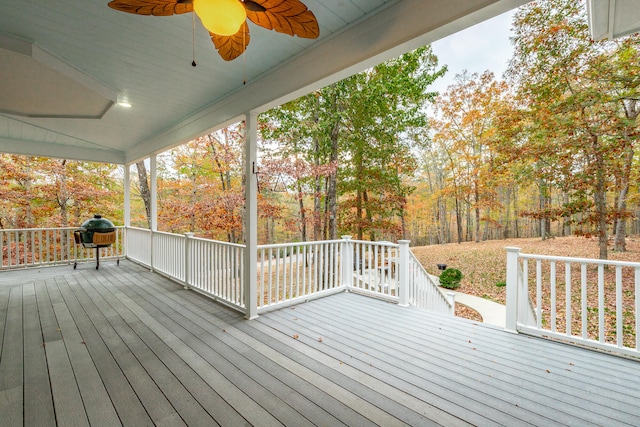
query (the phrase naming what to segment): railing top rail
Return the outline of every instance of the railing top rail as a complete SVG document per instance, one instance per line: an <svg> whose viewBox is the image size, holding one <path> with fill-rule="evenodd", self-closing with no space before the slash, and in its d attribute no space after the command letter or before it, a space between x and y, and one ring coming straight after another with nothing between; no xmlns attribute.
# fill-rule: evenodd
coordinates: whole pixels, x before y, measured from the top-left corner
<svg viewBox="0 0 640 427"><path fill-rule="evenodd" d="M409 251L409 255L414 264L414 266L424 274L429 276L429 274L424 267L420 262L413 252ZM441 299L448 307L452 307L452 304L450 300L442 293L438 290L438 295L440 295Z"/></svg>
<svg viewBox="0 0 640 427"><path fill-rule="evenodd" d="M610 260L596 259L584 258L570 257L554 256L548 255L528 254L518 253L519 258L535 259L539 260L556 261L575 263L588 264L606 265L617 266L626 266L631 267L640 268L640 262L634 262Z"/></svg>
<svg viewBox="0 0 640 427"><path fill-rule="evenodd" d="M397 248L399 247L399 244L391 242L385 241L373 241L353 240L349 240L350 242L355 243L372 245L381 246L385 246Z"/></svg>
<svg viewBox="0 0 640 427"><path fill-rule="evenodd" d="M183 234L178 234L169 232L159 231L155 230L154 233L155 234L163 235L178 238L185 238L185 235Z"/></svg>
<svg viewBox="0 0 640 427"><path fill-rule="evenodd" d="M128 229L140 231L147 232L151 232L151 230L147 228L144 228L132 226L127 226L129 227L125 227Z"/></svg>
<svg viewBox="0 0 640 427"><path fill-rule="evenodd" d="M310 246L323 244L330 243L341 243L345 241L341 239L335 240L328 240L318 241L304 242L284 243L280 244L258 245L257 248L260 249L271 249L289 247L306 246Z"/></svg>
<svg viewBox="0 0 640 427"><path fill-rule="evenodd" d="M8 229L0 229L0 232L14 232L35 231L49 231L64 230L71 231L76 230L80 228L80 226L73 226L69 227L53 227L31 228ZM117 229L121 229L126 228L123 226L113 226Z"/></svg>
<svg viewBox="0 0 640 427"><path fill-rule="evenodd" d="M242 244L238 244L234 243L226 242L210 239L199 237L192 237L193 240L201 241L206 242L213 243L225 246L235 247L238 248L243 248L243 250L246 246Z"/></svg>

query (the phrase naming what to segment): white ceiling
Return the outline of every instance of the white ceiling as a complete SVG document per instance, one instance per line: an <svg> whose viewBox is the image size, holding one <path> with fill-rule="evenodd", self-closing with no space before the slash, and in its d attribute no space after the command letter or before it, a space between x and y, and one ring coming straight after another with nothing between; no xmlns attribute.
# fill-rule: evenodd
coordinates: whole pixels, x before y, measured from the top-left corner
<svg viewBox="0 0 640 427"><path fill-rule="evenodd" d="M192 15L188 14L165 17L141 16L118 12L107 7L108 0L0 0L0 82L0 152L46 156L127 164L177 145L237 120L245 113L262 111L405 52L427 44L525 3L525 0L302 0L318 18L321 36L316 40L302 39L266 30L250 23L251 41L245 56L229 62L220 59L200 21L196 20L195 43L196 67L192 67L193 51ZM115 103L118 94L128 94L132 108L122 108Z"/></svg>

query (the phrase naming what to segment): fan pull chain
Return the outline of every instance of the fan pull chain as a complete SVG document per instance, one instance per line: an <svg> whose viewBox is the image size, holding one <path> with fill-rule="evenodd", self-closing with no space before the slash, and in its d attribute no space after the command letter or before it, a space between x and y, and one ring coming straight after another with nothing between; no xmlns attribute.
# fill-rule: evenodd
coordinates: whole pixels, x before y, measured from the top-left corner
<svg viewBox="0 0 640 427"><path fill-rule="evenodd" d="M243 85L246 85L246 54L247 56L246 49L246 31L245 26L247 25L246 22L242 25L243 31Z"/></svg>
<svg viewBox="0 0 640 427"><path fill-rule="evenodd" d="M192 67L196 67L195 54L195 12L192 12L192 59L193 57L192 63Z"/></svg>

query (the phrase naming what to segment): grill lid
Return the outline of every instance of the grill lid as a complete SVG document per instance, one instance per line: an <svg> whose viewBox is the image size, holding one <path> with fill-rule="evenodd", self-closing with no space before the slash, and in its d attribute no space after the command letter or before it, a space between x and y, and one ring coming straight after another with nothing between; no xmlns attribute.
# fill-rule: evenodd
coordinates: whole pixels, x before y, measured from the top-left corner
<svg viewBox="0 0 640 427"><path fill-rule="evenodd" d="M103 232L110 232L116 230L112 222L105 218L102 218L101 215L96 214L93 218L86 221L80 226L87 230Z"/></svg>

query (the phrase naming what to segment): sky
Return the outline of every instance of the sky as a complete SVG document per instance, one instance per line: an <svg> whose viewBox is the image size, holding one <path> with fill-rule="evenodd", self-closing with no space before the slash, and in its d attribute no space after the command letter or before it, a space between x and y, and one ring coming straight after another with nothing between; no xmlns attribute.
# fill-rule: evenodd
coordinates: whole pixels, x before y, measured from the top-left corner
<svg viewBox="0 0 640 427"><path fill-rule="evenodd" d="M445 91L448 86L454 83L455 75L460 74L466 69L470 73L476 72L480 74L487 70L494 72L496 79L500 79L508 64L513 50L509 40L511 23L515 10L513 10L442 39L432 44L433 51L438 58L440 65L448 64L448 73L442 78L437 80L432 87L441 93Z"/></svg>

